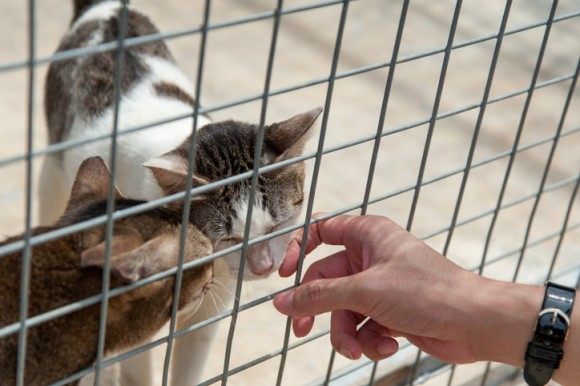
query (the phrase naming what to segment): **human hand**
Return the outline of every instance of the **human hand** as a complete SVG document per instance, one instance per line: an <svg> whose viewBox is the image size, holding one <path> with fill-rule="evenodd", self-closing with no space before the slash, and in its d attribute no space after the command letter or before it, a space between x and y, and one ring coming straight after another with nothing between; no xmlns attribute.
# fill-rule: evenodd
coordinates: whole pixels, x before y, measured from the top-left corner
<svg viewBox="0 0 580 386"><path fill-rule="evenodd" d="M292 317L295 336L304 336L310 332L316 315L331 311L331 343L338 352L351 359L357 359L363 354L374 360L384 359L397 351L398 345L394 337L404 337L420 349L444 361L455 363L469 363L477 361L495 361L522 368L527 344L532 335L544 291L544 286L521 284L494 280L482 277L461 268L385 217L373 216L340 216L310 225L306 248L307 255L322 243L345 246L343 250L313 263L306 272L301 285L274 298L274 306L282 313ZM577 385L580 380L580 372L577 364L580 359L580 330L572 328L567 340L564 358L552 378L563 385ZM279 271L282 277L295 274L303 233L299 230L289 245L285 260ZM580 325L580 312L572 313L571 325Z"/></svg>
<svg viewBox="0 0 580 386"><path fill-rule="evenodd" d="M357 359L363 354L374 361L385 358L397 352L398 344L394 337L404 337L421 349L443 360L456 363L470 363L479 359L472 345L479 341L470 336L473 313L478 317L473 295L481 291L485 281L480 277L459 267L385 217L373 216L340 216L310 225L306 248L307 255L322 243L345 246L344 250L313 263L306 272L301 286L275 297L274 305L279 312L293 317L294 335L301 337L310 333L315 315L331 311L331 343L338 352L351 359ZM285 260L279 271L281 276L290 276L295 272L302 239L302 231L298 231L289 245ZM371 318L360 326L367 317Z"/></svg>

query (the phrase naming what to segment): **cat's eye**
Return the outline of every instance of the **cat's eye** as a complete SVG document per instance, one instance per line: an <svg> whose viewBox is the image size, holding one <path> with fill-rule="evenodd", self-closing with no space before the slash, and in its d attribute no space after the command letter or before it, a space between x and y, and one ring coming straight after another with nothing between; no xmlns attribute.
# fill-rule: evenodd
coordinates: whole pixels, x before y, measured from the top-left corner
<svg viewBox="0 0 580 386"><path fill-rule="evenodd" d="M243 238L241 237L226 237L221 240L221 242L225 242L229 243L233 245L240 244L243 242Z"/></svg>

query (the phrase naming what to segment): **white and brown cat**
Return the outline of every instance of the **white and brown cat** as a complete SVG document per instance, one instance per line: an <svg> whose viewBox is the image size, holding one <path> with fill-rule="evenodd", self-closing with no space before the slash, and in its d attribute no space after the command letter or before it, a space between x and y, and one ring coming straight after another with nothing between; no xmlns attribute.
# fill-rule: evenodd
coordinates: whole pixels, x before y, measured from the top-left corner
<svg viewBox="0 0 580 386"><path fill-rule="evenodd" d="M31 251L28 317L32 317L98 294L102 287L102 267L105 261L105 225L100 225L34 246ZM93 365L96 355L100 313L100 303L88 307L29 328L27 338L24 384L30 386L50 384ZM110 288L116 288L177 266L182 226L177 216L163 207L115 221L111 243ZM171 315L174 289L174 277L170 276L111 298L108 303L105 346L106 353L134 347L150 338L167 323ZM38 235L105 214L109 181L108 169L100 158L96 157L82 162L65 213L54 226L35 228L32 233ZM0 328L19 321L20 288L22 265L22 251L0 256ZM183 271L178 314L191 315L199 306L213 279L212 262ZM0 386L16 385L16 364L18 349L18 333L0 338ZM189 223L185 243L185 263L212 254L211 242L193 225ZM139 201L124 199L117 193L116 207L126 208L136 205ZM19 236L3 241L1 246L23 239Z"/></svg>
<svg viewBox="0 0 580 386"><path fill-rule="evenodd" d="M187 176L190 137L193 124L192 118L175 121L143 130L123 134L127 129L194 112L195 105L193 88L187 78L178 68L163 40L128 46L125 52L120 86L119 135L117 142L117 182L120 190L130 198L148 200L183 190ZM259 237L294 224L302 209L304 173L304 163L297 163L260 175L254 202L249 202L250 178L211 191L192 198L190 219L212 242L216 252L240 243L244 233L247 208L253 207L250 238ZM55 143L84 139L111 134L113 129L116 50L54 62L50 65L45 92L45 106L50 142ZM204 185L252 170L258 125L235 121L213 122L201 115L196 136L195 173L192 177L194 186ZM45 223L57 218L64 207L64 197L74 178L74 172L83 159L97 154L107 160L110 156L110 140L99 140L47 156L42 171L40 186L40 220ZM76 0L73 22L61 41L58 52L118 40L121 2L114 0ZM322 109L317 108L284 121L266 126L260 164L267 165L300 155L313 130L313 124ZM195 384L209 355L201 346L209 347L216 327L212 325L177 339L172 358L172 383L177 386ZM245 263L244 278L248 280L266 277L280 267L290 235L284 235L251 246ZM123 363L124 384L148 386L152 376L146 371L147 359L142 356ZM129 5L125 36L129 38L159 33L148 18ZM216 276L234 278L238 275L241 255L237 252L216 260L214 266ZM184 328L212 316L219 311L212 304L190 318L179 318L177 328ZM225 304L233 297L235 280L230 280L230 289L219 294Z"/></svg>

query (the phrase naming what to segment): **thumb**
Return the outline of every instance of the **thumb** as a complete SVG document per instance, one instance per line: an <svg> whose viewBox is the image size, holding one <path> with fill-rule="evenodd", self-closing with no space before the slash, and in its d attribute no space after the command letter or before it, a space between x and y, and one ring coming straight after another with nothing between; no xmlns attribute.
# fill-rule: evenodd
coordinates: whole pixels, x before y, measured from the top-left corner
<svg viewBox="0 0 580 386"><path fill-rule="evenodd" d="M348 310L360 312L359 307L360 302L356 302L356 287L352 276L347 278L323 279L315 280L301 285L287 292L277 295L273 301L274 307L281 313L290 316L312 316L336 310Z"/></svg>

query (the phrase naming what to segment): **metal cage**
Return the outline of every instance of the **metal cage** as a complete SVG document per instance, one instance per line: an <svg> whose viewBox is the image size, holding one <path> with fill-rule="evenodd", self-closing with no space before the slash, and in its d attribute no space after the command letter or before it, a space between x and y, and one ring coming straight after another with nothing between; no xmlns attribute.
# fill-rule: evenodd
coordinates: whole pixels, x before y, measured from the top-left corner
<svg viewBox="0 0 580 386"><path fill-rule="evenodd" d="M313 211L326 211L328 217L344 213L387 215L465 268L493 278L538 284L550 279L577 288L580 275L580 217L575 207L580 176L580 117L577 80L580 66L580 1L547 0L482 2L478 1L381 0L177 1L133 0L133 4L150 16L162 34L106 44L97 49L108 50L165 38L182 69L192 78L201 106L195 113L210 113L214 119L234 118L266 124L314 107L324 106L319 133L303 156L308 172L307 201L301 223L285 232L308 226ZM289 322L273 310L270 301L274 295L298 283L299 277L288 280L273 277L268 280L238 284L233 308L201 324L220 323L220 330L202 384L280 385L359 384L497 385L519 383L519 370L498 364L449 365L421 353L403 340L398 355L378 363L363 359L353 363L333 354L328 339L328 319L320 317L311 336L297 340L291 335ZM109 211L107 216L35 237L29 231L35 225L36 185L41 157L80 143L47 146L41 94L47 63L96 52L91 49L52 53L69 22L72 6L57 0L0 3L0 115L2 119L0 154L0 205L3 213L0 229L3 235L25 234L24 241L0 247L0 256L21 249L27 267L31 249L45 241L95 225L105 223L179 199L191 192L150 202L133 210ZM96 365L61 381L61 385L150 348L158 354L159 384L167 384L167 357L173 340L192 330L176 331L173 322L168 332L151 343L110 359L102 357L103 336ZM26 295L22 298L20 322L0 328L0 337L20 334L19 371L23 372L24 346L27 328L118 294L106 290L99 296L28 319ZM331 247L304 259L305 266L331 251ZM24 268L22 294L26 294L27 272ZM256 166L253 177L264 170Z"/></svg>

